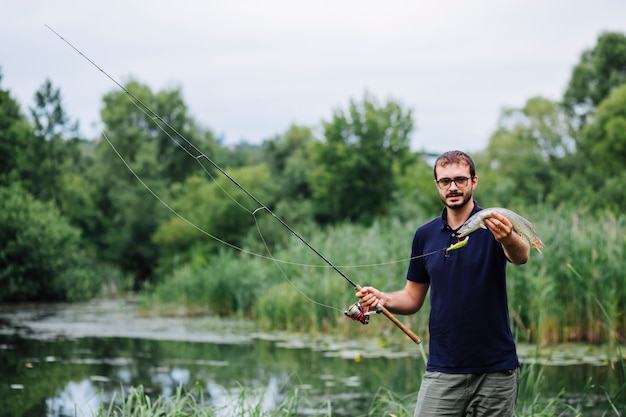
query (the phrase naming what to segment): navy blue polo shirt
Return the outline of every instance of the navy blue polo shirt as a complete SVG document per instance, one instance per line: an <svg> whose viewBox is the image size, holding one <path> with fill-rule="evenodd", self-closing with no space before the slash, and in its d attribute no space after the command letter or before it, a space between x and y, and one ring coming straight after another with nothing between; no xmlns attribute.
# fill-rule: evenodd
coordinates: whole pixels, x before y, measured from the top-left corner
<svg viewBox="0 0 626 417"><path fill-rule="evenodd" d="M482 228L470 234L467 246L446 253L443 249L458 241L446 220L444 208L442 215L417 229L413 239L411 259L406 278L417 283L430 283L430 302L431 308L429 326L430 338L427 371L473 374L510 370L519 366L514 340L510 326L506 285L506 266L508 262L501 245L495 239L490 231ZM476 202L472 214L482 210Z"/></svg>

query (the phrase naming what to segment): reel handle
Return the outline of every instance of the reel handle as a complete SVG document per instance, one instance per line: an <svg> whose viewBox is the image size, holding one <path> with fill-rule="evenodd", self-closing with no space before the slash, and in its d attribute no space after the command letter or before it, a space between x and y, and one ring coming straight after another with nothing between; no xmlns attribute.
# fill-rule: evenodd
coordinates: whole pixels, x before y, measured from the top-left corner
<svg viewBox="0 0 626 417"><path fill-rule="evenodd" d="M390 312L383 306L378 305L377 308L380 308L381 312L399 328L410 338L417 344L422 344L422 339L418 336L398 319ZM362 287L358 285L354 287L356 291L361 291Z"/></svg>

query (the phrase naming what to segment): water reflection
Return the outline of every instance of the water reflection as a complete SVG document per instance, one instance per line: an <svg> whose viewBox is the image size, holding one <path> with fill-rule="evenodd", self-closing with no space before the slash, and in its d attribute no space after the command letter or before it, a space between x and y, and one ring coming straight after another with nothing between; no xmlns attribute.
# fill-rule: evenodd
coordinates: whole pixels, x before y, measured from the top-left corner
<svg viewBox="0 0 626 417"><path fill-rule="evenodd" d="M97 411L100 406L102 399L99 389L89 380L85 380L78 382L70 382L66 384L54 398L46 399L47 412L46 416L50 417L71 416L73 417L77 415L74 411L80 411L79 415L96 415Z"/></svg>
<svg viewBox="0 0 626 417"><path fill-rule="evenodd" d="M311 402L308 406L317 412L330 400L333 405L333 415L350 415L366 411L369 401L367 397L383 386L399 393L416 390L421 367L416 358L393 359L381 358L362 358L358 363L353 359L326 356L322 351L278 348L273 341L258 340L248 345L231 345L121 338L92 338L37 340L5 335L0 337L0 342L4 346L0 370L4 382L24 385L22 390L1 388L0 395L11 403L10 416L56 416L93 415L101 403L108 404L115 392L143 384L146 393L156 396L172 396L180 384L191 388L200 385L204 392L207 404L224 408L228 416L228 406L235 403L243 387L250 401L256 401L265 409L270 410L281 401L291 388L298 387Z"/></svg>

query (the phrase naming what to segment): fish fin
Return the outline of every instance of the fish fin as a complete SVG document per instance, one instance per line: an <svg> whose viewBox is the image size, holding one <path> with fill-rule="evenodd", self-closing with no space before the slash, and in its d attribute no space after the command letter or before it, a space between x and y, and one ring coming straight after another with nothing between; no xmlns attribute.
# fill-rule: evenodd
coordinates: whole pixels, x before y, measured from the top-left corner
<svg viewBox="0 0 626 417"><path fill-rule="evenodd" d="M532 222L531 222L527 219L521 216L519 216L519 220L534 233L538 232L537 231L536 228Z"/></svg>
<svg viewBox="0 0 626 417"><path fill-rule="evenodd" d="M541 255L542 253L541 249L545 246L544 245L543 242L539 239L537 239L537 240L531 243L531 246L537 250Z"/></svg>

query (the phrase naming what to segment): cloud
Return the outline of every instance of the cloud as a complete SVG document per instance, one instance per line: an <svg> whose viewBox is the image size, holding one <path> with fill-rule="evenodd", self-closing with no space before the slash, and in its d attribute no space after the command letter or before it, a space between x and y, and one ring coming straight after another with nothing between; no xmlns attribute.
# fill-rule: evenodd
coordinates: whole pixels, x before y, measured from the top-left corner
<svg viewBox="0 0 626 417"><path fill-rule="evenodd" d="M320 0L316 1L271 0L257 1L121 1L37 0L5 4L0 23L0 37L15 40L0 45L0 65L4 74L2 87L11 91L24 106L30 105L34 93L47 77L60 89L70 116L80 119L85 135L95 136L102 127L98 123L102 96L117 87L43 27L46 23L62 34L112 76L122 82L132 77L156 90L179 85L192 114L203 125L211 128L231 143L244 139L256 143L286 130L291 123L314 125L331 118L333 109L347 106L350 99L360 99L367 89L380 100L392 97L415 111L417 129L413 139L414 148L479 150L485 147L502 107L520 106L535 94L558 100L582 51L593 46L602 30L626 31L626 4L622 1L494 1L468 2L459 0L427 1Z"/></svg>

